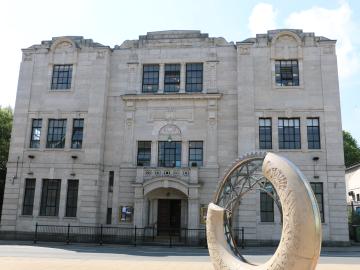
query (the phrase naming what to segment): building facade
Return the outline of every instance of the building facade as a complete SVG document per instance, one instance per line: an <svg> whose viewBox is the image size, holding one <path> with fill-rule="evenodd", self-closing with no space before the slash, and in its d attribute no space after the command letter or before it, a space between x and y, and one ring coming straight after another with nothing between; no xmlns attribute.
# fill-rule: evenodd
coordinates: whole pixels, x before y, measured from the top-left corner
<svg viewBox="0 0 360 270"><path fill-rule="evenodd" d="M318 200L323 222L323 241L347 242L348 238L338 78L335 41L298 30L270 30L238 43L228 42L223 38L214 38L197 31L170 31L150 32L136 40L126 40L122 45L111 48L81 37L58 37L24 49L20 72L1 223L1 231L33 231L35 222L43 224L111 224L115 226L156 226L159 234L167 228L204 228L206 208L213 196L222 173L236 158L249 152L260 151L278 152L298 165L308 178ZM255 190L244 197L234 226L245 227L245 238L255 240L279 240L281 233L281 220L279 212L267 194Z"/></svg>
<svg viewBox="0 0 360 270"><path fill-rule="evenodd" d="M359 216L360 214L360 164L356 164L347 168L346 167L345 174L346 192L347 196L347 202L349 206L352 206L354 212L356 212Z"/></svg>

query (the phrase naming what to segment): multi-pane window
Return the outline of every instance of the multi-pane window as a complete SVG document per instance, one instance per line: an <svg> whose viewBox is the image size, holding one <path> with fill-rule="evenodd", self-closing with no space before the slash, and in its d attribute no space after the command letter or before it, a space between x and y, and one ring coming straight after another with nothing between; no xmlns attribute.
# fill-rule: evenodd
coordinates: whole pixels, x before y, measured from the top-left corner
<svg viewBox="0 0 360 270"><path fill-rule="evenodd" d="M138 145L137 162L137 166L150 166L151 156L151 141L138 141Z"/></svg>
<svg viewBox="0 0 360 270"><path fill-rule="evenodd" d="M40 208L40 216L57 216L59 211L59 204L60 194L61 180L59 179L43 179L42 192Z"/></svg>
<svg viewBox="0 0 360 270"><path fill-rule="evenodd" d="M108 188L108 192L113 192L114 182L114 171L109 171L109 179Z"/></svg>
<svg viewBox="0 0 360 270"><path fill-rule="evenodd" d="M319 118L307 118L307 130L308 148L311 149L319 149L321 148L320 139L320 135Z"/></svg>
<svg viewBox="0 0 360 270"><path fill-rule="evenodd" d="M77 211L78 191L79 184L79 180L68 180L67 192L66 205L66 212L65 216L68 217L76 217Z"/></svg>
<svg viewBox="0 0 360 270"><path fill-rule="evenodd" d="M260 193L260 214L261 222L274 222L274 201L272 197L266 192L263 190L261 190ZM273 192L272 187L270 184L265 187L268 192Z"/></svg>
<svg viewBox="0 0 360 270"><path fill-rule="evenodd" d="M187 64L186 65L186 84L185 88L186 92L201 92L203 87L203 64L201 63L189 63Z"/></svg>
<svg viewBox="0 0 360 270"><path fill-rule="evenodd" d="M159 144L159 151L158 149L159 154L159 158L158 162L160 167L181 167L181 142L171 141L172 142L164 141L160 141Z"/></svg>
<svg viewBox="0 0 360 270"><path fill-rule="evenodd" d="M298 118L279 118L278 121L278 128L279 144L279 148L282 149L299 149L301 148L300 127L300 119Z"/></svg>
<svg viewBox="0 0 360 270"><path fill-rule="evenodd" d="M39 148L40 146L40 140L42 124L42 119L32 119L31 140L30 138L30 148Z"/></svg>
<svg viewBox="0 0 360 270"><path fill-rule="evenodd" d="M106 223L107 224L111 224L112 222L112 208L107 208Z"/></svg>
<svg viewBox="0 0 360 270"><path fill-rule="evenodd" d="M203 166L203 142L201 141L190 141L189 144L189 165L190 167L195 166L200 167L198 166Z"/></svg>
<svg viewBox="0 0 360 270"><path fill-rule="evenodd" d="M279 86L299 86L299 75L298 60L279 60L275 61L275 73L276 85Z"/></svg>
<svg viewBox="0 0 360 270"><path fill-rule="evenodd" d="M71 148L76 149L81 149L82 147L83 137L84 119L74 119L73 122L72 139L71 144Z"/></svg>
<svg viewBox="0 0 360 270"><path fill-rule="evenodd" d="M321 221L324 222L325 222L324 212L323 195L323 183L319 182L311 182L310 184L316 198L319 208L321 217Z"/></svg>
<svg viewBox="0 0 360 270"><path fill-rule="evenodd" d="M66 126L67 120L65 119L49 119L49 124L48 128L47 141L46 147L49 148L64 148L65 144Z"/></svg>
<svg viewBox="0 0 360 270"><path fill-rule="evenodd" d="M164 92L179 92L180 88L180 64L167 64L165 65L164 84Z"/></svg>
<svg viewBox="0 0 360 270"><path fill-rule="evenodd" d="M25 187L24 194L23 207L22 214L25 215L32 215L33 211L34 197L35 191L35 187L36 179L25 179Z"/></svg>
<svg viewBox="0 0 360 270"><path fill-rule="evenodd" d="M260 118L259 121L259 148L262 149L271 149L272 147L272 123L271 118Z"/></svg>
<svg viewBox="0 0 360 270"><path fill-rule="evenodd" d="M51 89L71 89L72 73L73 66L71 65L54 65L53 68L52 81L51 85Z"/></svg>
<svg viewBox="0 0 360 270"><path fill-rule="evenodd" d="M157 92L159 87L159 65L157 64L149 64L143 66L143 77L142 92L146 93L150 93Z"/></svg>

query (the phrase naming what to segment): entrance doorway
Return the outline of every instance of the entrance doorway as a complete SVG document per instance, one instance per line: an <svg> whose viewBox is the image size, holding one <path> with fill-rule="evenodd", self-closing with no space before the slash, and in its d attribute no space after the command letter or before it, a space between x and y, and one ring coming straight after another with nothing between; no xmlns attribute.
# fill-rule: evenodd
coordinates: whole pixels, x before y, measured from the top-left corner
<svg viewBox="0 0 360 270"><path fill-rule="evenodd" d="M158 235L168 235L169 233L173 234L178 235L180 231L181 217L181 200L175 199L159 199L158 202L158 216L157 221Z"/></svg>

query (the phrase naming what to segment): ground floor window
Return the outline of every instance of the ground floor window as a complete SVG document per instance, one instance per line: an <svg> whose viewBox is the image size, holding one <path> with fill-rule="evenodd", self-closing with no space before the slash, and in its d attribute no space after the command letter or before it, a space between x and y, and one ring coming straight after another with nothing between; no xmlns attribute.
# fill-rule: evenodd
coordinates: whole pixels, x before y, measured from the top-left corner
<svg viewBox="0 0 360 270"><path fill-rule="evenodd" d="M260 192L260 216L261 222L274 222L274 201L272 197L266 192L262 190ZM270 186L269 189L270 191Z"/></svg>
<svg viewBox="0 0 360 270"><path fill-rule="evenodd" d="M25 215L32 215L33 213L33 205L34 201L35 187L36 179L25 179L25 188L24 192L23 209L22 214Z"/></svg>
<svg viewBox="0 0 360 270"><path fill-rule="evenodd" d="M59 208L60 193L61 181L60 179L43 179L42 194L41 199L40 212L40 216L58 216Z"/></svg>
<svg viewBox="0 0 360 270"><path fill-rule="evenodd" d="M323 183L319 182L311 182L310 184L314 193L315 197L316 197L320 212L321 220L324 224L325 220L324 213L323 194Z"/></svg>
<svg viewBox="0 0 360 270"><path fill-rule="evenodd" d="M65 216L68 217L76 217L77 212L77 208L78 192L79 180L68 180L67 192L66 207L66 212Z"/></svg>

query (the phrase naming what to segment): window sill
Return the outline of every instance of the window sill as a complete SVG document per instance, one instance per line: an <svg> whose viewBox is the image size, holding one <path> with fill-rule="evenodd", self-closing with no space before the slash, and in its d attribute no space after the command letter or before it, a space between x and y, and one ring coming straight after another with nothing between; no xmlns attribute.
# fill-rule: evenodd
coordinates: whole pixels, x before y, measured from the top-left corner
<svg viewBox="0 0 360 270"><path fill-rule="evenodd" d="M280 90L304 90L304 87L302 86L273 86L273 90L277 91L276 90L282 91Z"/></svg>
<svg viewBox="0 0 360 270"><path fill-rule="evenodd" d="M48 92L51 93L67 93L72 92L75 90L72 88L68 89L48 89Z"/></svg>
<svg viewBox="0 0 360 270"><path fill-rule="evenodd" d="M57 219L57 220L61 218L58 216L40 216L40 215L36 217L39 219L55 219L53 220Z"/></svg>
<svg viewBox="0 0 360 270"><path fill-rule="evenodd" d="M183 99L220 99L222 95L222 94L218 93L210 94L206 93L192 92L190 93L149 93L133 94L129 94L123 95L121 96L124 101L128 101L147 100L156 100Z"/></svg>
<svg viewBox="0 0 360 270"><path fill-rule="evenodd" d="M21 215L18 217L28 219L32 219L35 217L32 215Z"/></svg>
<svg viewBox="0 0 360 270"><path fill-rule="evenodd" d="M66 220L78 220L78 218L76 217L65 217L64 215L63 219Z"/></svg>

